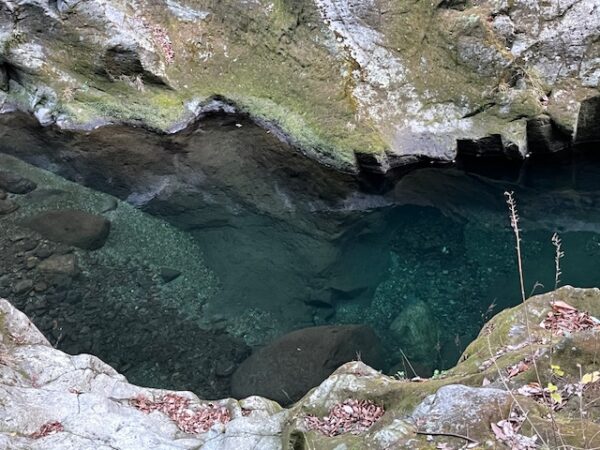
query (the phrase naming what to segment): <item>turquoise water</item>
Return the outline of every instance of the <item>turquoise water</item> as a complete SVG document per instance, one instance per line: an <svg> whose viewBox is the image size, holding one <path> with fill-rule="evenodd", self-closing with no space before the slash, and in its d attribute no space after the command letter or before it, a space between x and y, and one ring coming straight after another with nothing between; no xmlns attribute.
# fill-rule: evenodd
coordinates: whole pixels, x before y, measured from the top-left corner
<svg viewBox="0 0 600 450"><path fill-rule="evenodd" d="M388 373L402 371L411 376L411 365L421 376L453 365L490 316L520 301L514 246L503 192L514 191L522 221L525 276L528 293L554 289L554 248L550 240L554 232L560 233L565 253L560 283L584 287L600 285L600 160L585 155L554 162L529 161L524 166L500 168L495 162L466 162L454 167L423 167L399 178L360 178L335 174L303 158L245 120L216 117L174 136L157 136L143 131L118 127L81 136L40 128L22 118L3 119L1 150L87 186L112 194L158 220L143 226L138 233L161 238L155 227L169 226L186 239L173 240L168 251L144 243L160 261L164 253L177 254L179 244L185 247L187 261L192 248L203 268L191 270L189 262L169 259L169 265L183 272L182 277L153 291L153 303L143 304L143 321L160 324L160 333L180 355L175 362L164 349L147 350L147 339L156 339L156 333L145 335L145 326L130 328L135 313L119 324L119 316L104 320L85 317L102 341L108 336L131 337L140 341L126 350L114 345L92 345L96 354L114 364L134 382L176 388L189 387L190 377L169 378L168 374L185 372L185 367L206 365L224 345L232 352L232 365L238 364L250 350L294 329L323 324L366 323L381 337ZM221 396L227 393L228 368L216 368L192 385L203 396ZM124 291L135 282L130 295L121 293L117 303L137 306L145 290L137 277L119 279ZM110 260L113 267L130 266L136 251L135 237L131 244ZM181 336L182 320L190 327L185 332L216 344L213 353L198 356L203 344ZM131 368L131 354L143 351L142 369ZM161 265L141 255L139 264L150 272ZM74 340L63 348L71 352L84 351ZM75 305L69 313L75 321L81 314ZM172 297L181 303L174 312Z"/></svg>

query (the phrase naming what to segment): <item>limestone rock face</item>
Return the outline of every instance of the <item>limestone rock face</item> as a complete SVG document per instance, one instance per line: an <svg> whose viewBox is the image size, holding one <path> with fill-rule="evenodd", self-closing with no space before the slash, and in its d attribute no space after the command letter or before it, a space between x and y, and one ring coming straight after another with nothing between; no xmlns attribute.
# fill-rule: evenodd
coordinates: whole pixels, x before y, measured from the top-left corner
<svg viewBox="0 0 600 450"><path fill-rule="evenodd" d="M245 397L251 395L260 395L274 400L282 404L288 404L301 398L308 390L322 382L339 366L359 357L368 364L377 366L381 364L381 356L378 339L372 330L365 326L352 325L350 326L324 326L301 329L285 335L255 352L239 366L232 379L232 391L235 397Z"/></svg>
<svg viewBox="0 0 600 450"><path fill-rule="evenodd" d="M147 414L132 406L131 400L140 396L155 400L169 392L142 388L129 384L125 378L100 360L90 355L70 356L54 349L23 313L16 310L5 300L0 300L0 401L3 406L0 410L0 447L21 450L100 450L109 449L130 450L153 449L167 450L184 449L231 449L249 450L253 448L277 450L282 448L277 434L284 416L279 407L265 400L254 398L242 403L226 400L215 402L229 410L233 418L228 424L229 432L218 426L212 431L199 435L183 433L166 415L159 412ZM190 393L179 393L182 397L189 398L192 406L201 406L206 404ZM58 430L41 436L39 432L48 423L59 424ZM253 413L242 416L242 404Z"/></svg>
<svg viewBox="0 0 600 450"><path fill-rule="evenodd" d="M452 160L463 148L490 151L515 159L528 151L528 122L543 115L566 143L597 141L600 70L600 7L595 0L490 1L300 0L295 2L179 0L119 0L59 1L25 0L0 4L0 111L16 108L32 112L43 125L55 123L64 128L90 128L112 122L127 122L172 132L210 111L243 112L311 157L344 171L373 170L383 172L394 166L413 163L422 158Z"/></svg>
<svg viewBox="0 0 600 450"><path fill-rule="evenodd" d="M91 355L67 355L53 348L27 317L5 300L0 300L0 447L18 450L138 450L143 449L260 450L289 450L301 448L320 450L361 449L386 450L397 448L416 450L465 445L464 439L452 435L466 436L486 447L502 447L492 430L491 424L507 418L516 399L528 416L513 439L545 440L550 447L595 448L600 445L599 413L592 406L583 420L579 414L580 397L567 393L581 378L581 374L596 371L599 329L580 330L547 340L548 331L537 325L547 316L553 301L560 301L600 317L600 289L577 289L567 286L556 291L531 298L523 305L502 312L493 318L466 351L458 365L441 378L413 382L388 377L359 361L346 363L287 410L269 400L254 396L238 401L231 399L205 402L188 392L173 392L134 386L109 366ZM307 418L321 418L348 399L370 402L386 410L384 415L362 433L327 436L309 427ZM160 411L145 412L136 406L141 401L160 401L166 394L189 400L190 409L206 407L210 404L226 408L232 419L226 423L216 423L205 432L193 433L183 431L173 419ZM563 393L566 404L550 416L550 406L523 395L520 388L532 386L532 381L538 376L542 384L555 383ZM537 376L532 365L526 365L521 372L502 382L501 376L533 354L537 357ZM587 385L582 392L584 404L593 404L597 397L598 382ZM562 431L560 445L552 440L554 423ZM528 308L532 340L528 341L524 308ZM564 372L558 380L550 365L559 365ZM432 438L426 433L441 433Z"/></svg>
<svg viewBox="0 0 600 450"><path fill-rule="evenodd" d="M76 246L83 249L90 250L95 250L102 247L107 240L110 230L110 221L100 216L81 211L71 210L52 210L40 214L28 220L27 226L40 234L46 238L58 242Z"/></svg>

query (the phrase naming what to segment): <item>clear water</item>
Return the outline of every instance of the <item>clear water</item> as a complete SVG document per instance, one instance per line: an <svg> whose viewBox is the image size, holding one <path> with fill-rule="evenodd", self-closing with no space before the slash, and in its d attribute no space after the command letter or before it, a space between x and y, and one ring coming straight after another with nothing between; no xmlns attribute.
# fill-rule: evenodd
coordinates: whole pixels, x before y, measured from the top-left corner
<svg viewBox="0 0 600 450"><path fill-rule="evenodd" d="M282 334L298 328L324 324L366 323L381 337L387 359L386 372L407 371L406 357L421 375L451 366L491 315L520 301L514 247L503 192L514 190L522 220L525 275L528 290L539 293L554 288L554 250L550 236L558 231L563 241L562 283L584 287L600 285L600 161L587 155L556 162L530 162L521 167L499 168L492 163L476 165L477 169L424 167L395 180L367 180L336 174L302 158L244 119L214 117L176 136L158 136L136 129L114 128L81 136L40 129L22 117L3 118L0 149L88 186L112 194L184 232L193 241L199 257L217 280L214 291L202 302L197 319L203 328L236 337L251 347L263 345ZM121 367L134 382L175 387L172 379L164 381ZM192 360L197 342L178 339L177 345L184 349L177 370ZM153 364L165 373L173 372L173 361L157 350ZM99 349L103 359L123 361L123 355L112 355L110 346ZM176 320L162 322L166 336L181 326ZM189 277L172 282L193 286ZM137 303L139 290L124 301ZM214 381L202 380L195 389L210 385ZM118 332L128 333L126 324ZM68 350L78 351L75 343Z"/></svg>

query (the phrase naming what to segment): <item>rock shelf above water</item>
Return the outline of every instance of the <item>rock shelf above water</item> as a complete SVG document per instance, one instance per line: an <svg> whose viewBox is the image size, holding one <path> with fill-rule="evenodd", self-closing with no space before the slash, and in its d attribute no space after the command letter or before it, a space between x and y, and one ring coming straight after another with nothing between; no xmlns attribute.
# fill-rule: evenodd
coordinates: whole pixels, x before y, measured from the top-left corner
<svg viewBox="0 0 600 450"><path fill-rule="evenodd" d="M0 112L16 108L33 113L43 125L56 124L62 128L90 130L110 123L128 123L170 133L215 112L246 116L306 155L343 171L356 172L362 169L379 172L425 159L451 161L460 153L518 159L534 148L541 152L561 151L575 142L597 142L600 138L598 129L600 68L599 59L600 14L595 0L533 2L524 0L513 1L443 2L308 0L285 2L98 0L81 2L28 0L0 5Z"/></svg>

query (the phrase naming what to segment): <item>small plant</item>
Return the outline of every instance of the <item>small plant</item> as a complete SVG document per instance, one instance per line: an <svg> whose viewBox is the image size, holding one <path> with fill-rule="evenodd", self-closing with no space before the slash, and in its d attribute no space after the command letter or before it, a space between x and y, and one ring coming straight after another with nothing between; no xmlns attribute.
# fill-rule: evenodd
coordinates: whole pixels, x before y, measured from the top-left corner
<svg viewBox="0 0 600 450"><path fill-rule="evenodd" d="M431 378L432 380L441 379L445 378L447 374L447 372L448 371L444 370L435 369Z"/></svg>

